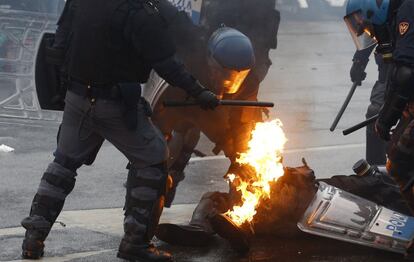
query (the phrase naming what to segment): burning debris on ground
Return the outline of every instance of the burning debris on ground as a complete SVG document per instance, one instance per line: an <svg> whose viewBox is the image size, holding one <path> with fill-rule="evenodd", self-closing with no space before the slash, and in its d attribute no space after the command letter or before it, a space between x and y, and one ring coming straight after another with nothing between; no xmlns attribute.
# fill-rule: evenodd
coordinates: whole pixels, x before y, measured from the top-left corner
<svg viewBox="0 0 414 262"><path fill-rule="evenodd" d="M257 235L292 236L298 235L299 231L297 227L297 223L303 215L307 207L314 197L317 189L316 182L313 170L309 168L305 162L303 167L293 168L286 167L283 176L276 181L271 183L270 197L261 201L258 207L258 212L253 221L253 227Z"/></svg>
<svg viewBox="0 0 414 262"><path fill-rule="evenodd" d="M236 205L230 210L226 214L233 222L240 226L247 222L252 222L257 212L257 208L261 201L270 197L271 189L271 184L284 175L284 171L282 163L283 159L282 154L287 139L282 129L282 124L280 120L263 123L258 123L251 135L251 139L248 144L248 150L240 155L238 160L238 164L250 166L255 171L251 177L239 176L236 174L230 174L229 181L240 195L241 201L241 205Z"/></svg>
<svg viewBox="0 0 414 262"><path fill-rule="evenodd" d="M384 246L383 241L392 241L387 235L370 226L371 220L379 219L380 212L397 212L391 210L397 210L401 213L395 213L400 217L410 213L394 181L374 167L370 167L366 162L366 169L373 171L368 174L345 176L335 176L329 179L316 180L314 172L308 165L305 159L301 159L304 166L293 168L283 166L283 150L287 139L282 129L282 124L279 119L271 122L258 123L252 134L248 146L248 150L240 155L238 162L248 170L241 175L233 174L228 175L231 191L229 200L239 199L232 203L233 207L224 214L220 213L214 216L210 221L215 231L222 237L229 240L235 250L241 253L246 253L249 249L249 240L253 237L296 237L304 231L299 225L305 221L309 222L304 226L319 228L318 224L311 225L311 223L327 223L327 227L335 227L339 230L344 232L344 237L335 237L335 231L325 227L328 233L315 233L315 234L396 252L404 252L406 243L406 239L397 240L395 248ZM329 209L342 208L343 203L348 201L350 206L349 217L337 218L330 222L322 221L329 218ZM358 239L363 233L378 239L378 243ZM359 216L367 223L363 225L350 226L354 221L354 216ZM366 204L374 207L369 214L363 215L360 211L364 210ZM385 194L369 194L378 190ZM313 222L318 215L320 222ZM352 232L351 237L347 237L348 232Z"/></svg>
<svg viewBox="0 0 414 262"><path fill-rule="evenodd" d="M248 150L240 155L238 162L246 167L251 172L246 172L251 176L232 174L228 176L231 187L234 187L240 196L240 203L235 204L225 215L231 219L234 224L242 228L251 228L258 235L293 235L298 232L296 224L303 214L316 192L314 172L308 166L305 160L303 160L304 166L297 168L288 168L283 167L283 158L282 154L287 140L282 128L283 126L281 120L275 120L264 123L258 123L255 129L252 133L251 139L248 144Z"/></svg>

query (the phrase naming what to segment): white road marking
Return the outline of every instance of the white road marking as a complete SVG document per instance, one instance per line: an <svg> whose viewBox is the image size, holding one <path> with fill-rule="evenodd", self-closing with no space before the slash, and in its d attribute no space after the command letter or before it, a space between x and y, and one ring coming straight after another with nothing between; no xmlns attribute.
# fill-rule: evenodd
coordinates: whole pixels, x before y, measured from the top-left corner
<svg viewBox="0 0 414 262"><path fill-rule="evenodd" d="M335 145L316 147L293 149L285 150L285 154L299 153L302 152L315 152L326 151L342 149L350 149L361 148L365 147L365 144L348 144L346 145ZM190 163L205 161L222 160L227 159L226 156L222 155L218 155L218 156L195 157L194 157L190 159Z"/></svg>
<svg viewBox="0 0 414 262"><path fill-rule="evenodd" d="M8 122L4 122L0 121L0 126L1 124L10 125L23 126L27 126L41 128L45 127L45 126L33 124L31 123L22 123Z"/></svg>
<svg viewBox="0 0 414 262"><path fill-rule="evenodd" d="M84 229L112 235L123 235L123 212L122 208L114 208L110 209L96 209L88 210L66 211L62 212L57 221L64 223L67 227L61 227L58 223L54 225L53 230L65 230L71 228L84 228ZM174 223L179 224L188 222L197 204L183 204L181 205L174 205L170 208L165 208L160 223ZM21 227L15 227L13 228L6 228L0 229L0 237L15 236L24 236L24 229Z"/></svg>
<svg viewBox="0 0 414 262"><path fill-rule="evenodd" d="M93 251L89 252L85 252L69 254L64 256L58 257L44 257L40 260L43 262L60 262L69 261L74 259L85 258L91 256L93 256L108 252L115 251L111 249L106 249L108 250ZM25 262L29 260L13 260L11 261L7 261L10 262Z"/></svg>

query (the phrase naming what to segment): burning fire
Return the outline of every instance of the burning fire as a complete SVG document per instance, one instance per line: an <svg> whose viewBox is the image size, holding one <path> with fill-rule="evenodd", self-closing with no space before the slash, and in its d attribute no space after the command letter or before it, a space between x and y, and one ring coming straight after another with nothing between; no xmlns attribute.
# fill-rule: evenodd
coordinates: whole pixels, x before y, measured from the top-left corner
<svg viewBox="0 0 414 262"><path fill-rule="evenodd" d="M226 214L233 222L240 226L247 222L251 222L256 214L256 209L262 199L266 199L270 197L270 183L278 180L284 173L282 162L282 153L287 139L282 129L282 122L279 120L274 120L270 122L258 123L252 133L252 137L248 144L248 148L247 152L241 154L237 161L239 164L251 166L256 173L254 177L244 178L231 174L228 175L229 182L235 184L237 191L241 193L242 206L233 206L233 210L229 210Z"/></svg>

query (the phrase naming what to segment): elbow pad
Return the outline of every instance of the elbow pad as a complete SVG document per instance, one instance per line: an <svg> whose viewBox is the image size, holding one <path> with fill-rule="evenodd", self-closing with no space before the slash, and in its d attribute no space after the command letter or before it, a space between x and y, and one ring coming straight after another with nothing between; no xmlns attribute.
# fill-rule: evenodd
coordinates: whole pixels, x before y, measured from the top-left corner
<svg viewBox="0 0 414 262"><path fill-rule="evenodd" d="M409 67L405 65L399 65L401 66L397 66L394 72L393 79L393 85L395 89L394 90L400 95L405 97L412 98L414 97L414 77L413 68Z"/></svg>

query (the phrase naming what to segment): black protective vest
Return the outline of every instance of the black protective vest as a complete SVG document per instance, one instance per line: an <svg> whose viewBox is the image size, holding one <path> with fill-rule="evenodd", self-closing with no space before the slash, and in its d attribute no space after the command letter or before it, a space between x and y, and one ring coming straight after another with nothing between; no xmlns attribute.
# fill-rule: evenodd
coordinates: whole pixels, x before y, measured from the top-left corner
<svg viewBox="0 0 414 262"><path fill-rule="evenodd" d="M68 75L75 80L88 84L104 85L125 82L138 82L142 83L147 81L151 69L150 65L141 59L139 52L133 45L126 32L131 15L142 7L140 0L135 0L133 5L131 0L81 0L77 2L75 14L72 23L72 27L68 51Z"/></svg>

